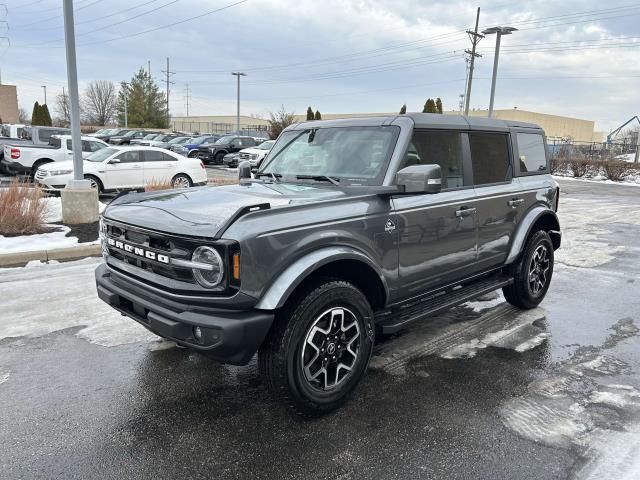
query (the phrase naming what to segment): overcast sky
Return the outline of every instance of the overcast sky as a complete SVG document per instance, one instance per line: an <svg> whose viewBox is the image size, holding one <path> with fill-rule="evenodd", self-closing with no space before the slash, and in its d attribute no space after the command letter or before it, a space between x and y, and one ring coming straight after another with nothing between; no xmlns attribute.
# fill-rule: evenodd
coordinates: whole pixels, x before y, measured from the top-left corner
<svg viewBox="0 0 640 480"><path fill-rule="evenodd" d="M480 27L512 25L520 29L512 35L503 37L495 108L514 108L595 120L597 129L610 130L640 111L640 34L637 27L640 17L640 3L587 0L490 1L362 0L248 0L232 6L237 0L75 0L79 80L82 87L92 80L127 80L150 60L152 76L165 88L163 72L167 55L173 72L170 101L172 115L185 115L185 89L188 82L192 93L190 115L235 114L235 79L229 72L239 70L249 74L243 78L241 114L266 116L284 104L286 110L304 113L308 105L325 113L377 112L396 111L406 102L409 111L420 111L427 97L442 97L444 109L456 109L465 83L464 49L471 46L464 29L473 28L476 7L481 6ZM0 59L2 82L18 85L19 104L30 113L34 100L43 101L42 85L46 85L49 105L67 84L61 0L6 0L5 50ZM495 35L481 40L471 99L471 108L488 108Z"/></svg>

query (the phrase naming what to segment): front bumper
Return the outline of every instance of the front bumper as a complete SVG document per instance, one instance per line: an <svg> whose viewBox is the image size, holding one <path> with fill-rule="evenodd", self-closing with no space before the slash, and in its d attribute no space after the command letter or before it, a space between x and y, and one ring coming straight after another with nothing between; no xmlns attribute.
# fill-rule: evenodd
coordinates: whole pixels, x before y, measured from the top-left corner
<svg viewBox="0 0 640 480"><path fill-rule="evenodd" d="M126 284L126 278L122 277L114 278L105 263L95 270L96 284L99 298L124 315L133 319L155 334L197 351L221 362L236 365L244 365L248 363L262 343L273 322L274 312L254 310L236 310L197 306L167 301L158 295L147 292L132 284ZM203 338L200 343L195 340L193 332L195 326L201 327Z"/></svg>

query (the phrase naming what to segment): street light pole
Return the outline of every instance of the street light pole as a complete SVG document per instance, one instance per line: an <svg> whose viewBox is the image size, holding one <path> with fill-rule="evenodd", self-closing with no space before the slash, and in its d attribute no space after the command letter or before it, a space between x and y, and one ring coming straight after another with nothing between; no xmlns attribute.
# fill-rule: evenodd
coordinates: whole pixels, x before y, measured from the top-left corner
<svg viewBox="0 0 640 480"><path fill-rule="evenodd" d="M47 96L46 91L47 87L48 86L44 85L42 87L44 90L44 103L46 106L47 102Z"/></svg>
<svg viewBox="0 0 640 480"><path fill-rule="evenodd" d="M232 76L233 75L237 77L237 129L237 133L239 136L240 132L240 78L241 76L245 76L248 74L241 72L232 72Z"/></svg>
<svg viewBox="0 0 640 480"><path fill-rule="evenodd" d="M518 29L511 27L503 27L498 26L483 30L482 34L486 35L496 33L496 42L494 58L493 71L491 89L488 117L491 118L493 114L494 101L495 95L495 89L497 77L497 73L501 40L501 36L510 34Z"/></svg>
<svg viewBox="0 0 640 480"><path fill-rule="evenodd" d="M124 123L125 123L124 127L128 129L128 83L126 82L122 82L124 94Z"/></svg>

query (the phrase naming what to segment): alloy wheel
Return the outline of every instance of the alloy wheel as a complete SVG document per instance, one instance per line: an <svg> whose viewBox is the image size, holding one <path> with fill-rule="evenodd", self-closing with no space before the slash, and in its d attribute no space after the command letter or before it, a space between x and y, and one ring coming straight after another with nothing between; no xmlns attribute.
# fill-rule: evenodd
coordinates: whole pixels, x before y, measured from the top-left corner
<svg viewBox="0 0 640 480"><path fill-rule="evenodd" d="M305 338L302 350L302 366L305 380L313 387L324 391L334 389L348 378L357 361L360 350L360 329L358 321L353 312L343 307L336 307L324 312L315 319Z"/></svg>
<svg viewBox="0 0 640 480"><path fill-rule="evenodd" d="M531 258L528 274L528 281L531 292L535 297L543 290L547 283L548 279L548 274L550 267L550 262L548 248L544 245L539 245L535 250Z"/></svg>
<svg viewBox="0 0 640 480"><path fill-rule="evenodd" d="M190 183L188 179L186 177L182 176L177 176L173 181L173 188L179 189L180 188L188 188L190 187Z"/></svg>

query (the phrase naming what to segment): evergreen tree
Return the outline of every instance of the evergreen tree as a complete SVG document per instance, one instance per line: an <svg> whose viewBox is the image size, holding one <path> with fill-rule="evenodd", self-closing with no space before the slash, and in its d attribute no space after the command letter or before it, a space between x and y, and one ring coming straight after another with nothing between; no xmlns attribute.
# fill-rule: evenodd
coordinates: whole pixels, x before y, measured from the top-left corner
<svg viewBox="0 0 640 480"><path fill-rule="evenodd" d="M437 113L435 101L433 99L429 98L426 102L423 109L423 113Z"/></svg>
<svg viewBox="0 0 640 480"><path fill-rule="evenodd" d="M41 125L40 114L40 106L38 101L37 100L34 104L32 114L32 119L31 121L32 125L37 126Z"/></svg>
<svg viewBox="0 0 640 480"><path fill-rule="evenodd" d="M40 106L41 124L41 125L46 126L52 126L52 119L47 105L45 104L44 104Z"/></svg>
<svg viewBox="0 0 640 480"><path fill-rule="evenodd" d="M407 108L406 104L403 104L403 105L400 110L399 114L406 114Z"/></svg>
<svg viewBox="0 0 640 480"><path fill-rule="evenodd" d="M316 110L314 118L316 120L322 120L321 113L320 114L319 110Z"/></svg>
<svg viewBox="0 0 640 480"><path fill-rule="evenodd" d="M436 106L436 113L443 114L443 108L441 99L438 97L436 100L435 104Z"/></svg>
<svg viewBox="0 0 640 480"><path fill-rule="evenodd" d="M314 120L314 114L312 108L309 106L307 110L306 117L307 121L312 120Z"/></svg>
<svg viewBox="0 0 640 480"><path fill-rule="evenodd" d="M118 95L118 120L120 125L124 125L124 104L125 92L127 92L128 106L128 127L164 128L168 127L168 122L166 106L166 98L164 94L146 71L141 68L131 79L128 86L122 85Z"/></svg>

